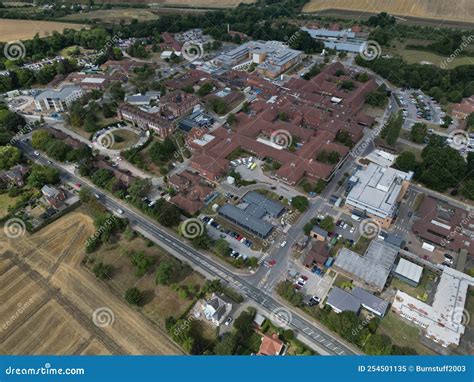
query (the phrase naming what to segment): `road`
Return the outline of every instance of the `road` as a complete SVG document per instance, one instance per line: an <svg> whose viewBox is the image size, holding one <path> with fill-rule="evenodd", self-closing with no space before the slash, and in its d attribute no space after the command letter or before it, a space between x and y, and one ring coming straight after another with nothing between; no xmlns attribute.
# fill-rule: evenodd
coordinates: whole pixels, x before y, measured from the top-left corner
<svg viewBox="0 0 474 382"><path fill-rule="evenodd" d="M163 247L175 256L185 261L208 277L219 279L229 286L237 290L271 314L280 311L290 312L291 319L288 325L299 337L303 337L305 342L310 341L313 347L319 354L328 355L347 355L362 354L359 350L344 342L326 329L308 320L277 301L270 295L251 284L245 276L237 275L216 261L201 253L182 241L184 239L176 237L163 228L157 226L154 222L135 211L122 201L117 200L99 190L87 180L72 173L63 166L56 163L48 163L48 159L41 156L35 156L32 149L24 142L18 142L18 145L29 158L41 164L56 167L64 180L86 184L99 195L99 201L108 209L116 213L119 208L124 212L120 216L128 219L132 227Z"/></svg>

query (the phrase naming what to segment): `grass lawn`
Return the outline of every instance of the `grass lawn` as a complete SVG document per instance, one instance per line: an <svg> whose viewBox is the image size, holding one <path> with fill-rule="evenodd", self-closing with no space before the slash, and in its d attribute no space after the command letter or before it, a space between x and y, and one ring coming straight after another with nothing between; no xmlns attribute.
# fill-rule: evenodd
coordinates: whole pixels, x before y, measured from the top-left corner
<svg viewBox="0 0 474 382"><path fill-rule="evenodd" d="M115 141L111 148L114 150L121 150L126 149L132 146L138 142L139 138L139 136L135 133L131 131L123 129L119 130L117 130L113 131L113 134Z"/></svg>
<svg viewBox="0 0 474 382"><path fill-rule="evenodd" d="M353 249L353 251L361 255L363 255L366 251L371 241L372 240L364 236L360 236L359 240L358 240Z"/></svg>
<svg viewBox="0 0 474 382"><path fill-rule="evenodd" d="M392 343L397 344L395 345L409 347L415 350L418 354L425 355L434 355L435 353L422 345L419 341L419 328L410 325L405 321L390 310L389 313L383 318L377 331L377 334L386 335L391 338Z"/></svg>
<svg viewBox="0 0 474 382"><path fill-rule="evenodd" d="M122 21L129 22L134 19L141 21L146 21L155 20L160 17L146 9L138 8L126 8L124 9L96 10L89 12L76 13L62 17L62 20L93 20L100 21L108 23L118 23Z"/></svg>
<svg viewBox="0 0 474 382"><path fill-rule="evenodd" d="M430 283L432 289L433 287L436 276L433 272L431 272L424 268L423 272L422 277L418 286L414 287L394 277L393 278L390 285L394 288L402 291L408 294L413 297L424 301L423 296L430 288Z"/></svg>
<svg viewBox="0 0 474 382"><path fill-rule="evenodd" d="M425 197L425 195L420 193L421 194L418 194L413 204L413 211L417 212L421 205Z"/></svg>
<svg viewBox="0 0 474 382"><path fill-rule="evenodd" d="M192 286L197 290L205 283L205 279L199 274L193 271L188 274L181 280L174 285L157 285L155 282L155 266L164 259L171 256L161 248L155 245L149 246L147 240L140 237L136 237L129 241L122 236L116 243L102 245L99 249L87 257L95 259L95 263L102 261L113 266L111 279L106 282L117 295L123 296L127 289L134 286L140 289L144 294L145 304L142 309L143 314L160 326L164 327L165 319L170 316L179 317L189 310L196 300L195 296L189 294L187 298L180 298L179 294L176 290L176 287L183 286ZM135 267L132 265L130 257L125 253L130 251L137 252L143 251L146 255L154 257L156 262L144 276L140 277L135 275ZM93 264L89 264L89 268L93 269Z"/></svg>
<svg viewBox="0 0 474 382"><path fill-rule="evenodd" d="M8 193L3 193L5 194L0 194L0 218L4 217L8 212L8 207L14 205L15 202L17 198L13 198L9 196L8 197Z"/></svg>
<svg viewBox="0 0 474 382"><path fill-rule="evenodd" d="M410 64L423 62L427 62L432 64L439 65L445 62L447 69L452 69L458 66L463 65L472 65L474 62L474 57L459 56L448 62L446 57L430 52L419 50L414 50L406 49L403 47L399 47L395 49L396 53L403 57L404 60Z"/></svg>

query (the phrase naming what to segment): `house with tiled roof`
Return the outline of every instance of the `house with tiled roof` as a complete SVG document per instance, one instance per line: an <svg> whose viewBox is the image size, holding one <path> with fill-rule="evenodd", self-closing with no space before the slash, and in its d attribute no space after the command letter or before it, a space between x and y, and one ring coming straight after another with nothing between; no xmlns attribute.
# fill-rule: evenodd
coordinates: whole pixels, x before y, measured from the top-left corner
<svg viewBox="0 0 474 382"><path fill-rule="evenodd" d="M284 355L286 348L283 342L279 339L277 334L274 333L270 336L266 334L262 336L262 341L257 355L273 356Z"/></svg>

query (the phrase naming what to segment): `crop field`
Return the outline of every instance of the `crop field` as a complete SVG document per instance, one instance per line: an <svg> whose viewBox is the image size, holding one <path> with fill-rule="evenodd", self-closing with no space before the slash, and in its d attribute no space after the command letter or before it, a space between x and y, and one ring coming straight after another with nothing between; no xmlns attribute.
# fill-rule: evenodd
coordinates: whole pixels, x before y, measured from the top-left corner
<svg viewBox="0 0 474 382"><path fill-rule="evenodd" d="M311 0L303 7L303 12L316 12L326 10L344 10L363 13L378 13L384 11L394 15L421 18L472 22L474 13L474 1L459 1L455 3L444 0L420 0L416 1L410 0L341 0L337 1L329 0Z"/></svg>
<svg viewBox="0 0 474 382"><path fill-rule="evenodd" d="M179 354L183 351L168 339L166 334L142 316L139 312L132 308L119 296L112 293L107 286L96 279L94 275L82 266L85 242L95 231L92 219L84 213L77 211L64 216L41 230L31 235L26 233L18 238L7 238L2 228L0 232L0 283L0 350L1 354ZM93 319L93 313L105 307L113 313L113 320L109 320L108 325L100 326Z"/></svg>
<svg viewBox="0 0 474 382"><path fill-rule="evenodd" d="M0 19L0 42L5 42L17 40L25 40L33 38L37 32L42 37L51 35L53 31L61 32L66 28L78 30L86 26L80 24L57 22L34 20L24 20Z"/></svg>
<svg viewBox="0 0 474 382"><path fill-rule="evenodd" d="M148 21L158 19L158 16L146 9L138 8L126 8L124 9L96 10L89 12L71 14L63 17L62 20L89 20L100 21L108 23L118 23L121 21L129 22L134 19L141 21Z"/></svg>

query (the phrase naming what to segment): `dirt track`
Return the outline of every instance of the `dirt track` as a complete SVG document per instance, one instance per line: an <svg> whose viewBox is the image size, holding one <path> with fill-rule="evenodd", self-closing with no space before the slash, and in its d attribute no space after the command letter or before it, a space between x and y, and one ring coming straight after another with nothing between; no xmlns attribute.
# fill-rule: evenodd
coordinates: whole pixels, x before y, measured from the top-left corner
<svg viewBox="0 0 474 382"><path fill-rule="evenodd" d="M33 235L26 234L16 239L6 239L2 228L0 232L0 243L7 243L6 251L0 257L0 295L2 302L0 310L0 353L5 354L182 354L182 350L170 340L162 330L149 322L139 313L110 291L107 285L99 281L88 271L80 266L84 255L84 241L95 231L92 221L88 216L78 212L74 212L60 219ZM114 319L113 324L102 327L95 325L91 317L96 309L105 307L112 312Z"/></svg>

